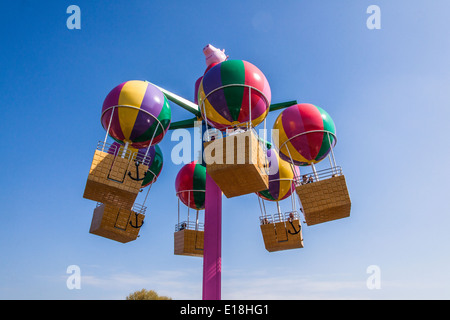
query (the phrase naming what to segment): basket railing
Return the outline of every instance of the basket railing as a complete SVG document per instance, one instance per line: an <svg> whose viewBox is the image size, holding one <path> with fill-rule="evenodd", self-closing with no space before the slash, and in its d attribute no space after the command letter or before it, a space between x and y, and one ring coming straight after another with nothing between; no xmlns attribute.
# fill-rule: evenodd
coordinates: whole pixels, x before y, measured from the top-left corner
<svg viewBox="0 0 450 320"><path fill-rule="evenodd" d="M175 225L175 232L180 231L185 229L190 230L200 231L204 231L204 224L202 223L198 223L194 221L181 221Z"/></svg>
<svg viewBox="0 0 450 320"><path fill-rule="evenodd" d="M297 211L288 211L283 214L279 214L277 213L272 215L268 215L262 216L259 217L261 225L265 224L283 222L295 220L300 220L300 216Z"/></svg>
<svg viewBox="0 0 450 320"><path fill-rule="evenodd" d="M324 169L322 170L318 170L309 173L303 174L295 179L295 185L298 186L323 180L339 176L344 174L343 173L342 168L339 166L332 166L334 167Z"/></svg>
<svg viewBox="0 0 450 320"><path fill-rule="evenodd" d="M132 212L139 214L145 215L147 207L143 205L136 203L134 203L131 209ZM97 202L96 204L96 208L104 204L105 203ZM108 205L107 202L106 205Z"/></svg>
<svg viewBox="0 0 450 320"><path fill-rule="evenodd" d="M142 153L134 152L128 148L125 149L123 145L111 143L103 141L99 141L97 144L97 150L111 154L117 157L121 157L129 160L136 161L140 161L138 162L145 165L149 165L151 161L151 157L147 152L143 154ZM122 147L122 150L119 149Z"/></svg>

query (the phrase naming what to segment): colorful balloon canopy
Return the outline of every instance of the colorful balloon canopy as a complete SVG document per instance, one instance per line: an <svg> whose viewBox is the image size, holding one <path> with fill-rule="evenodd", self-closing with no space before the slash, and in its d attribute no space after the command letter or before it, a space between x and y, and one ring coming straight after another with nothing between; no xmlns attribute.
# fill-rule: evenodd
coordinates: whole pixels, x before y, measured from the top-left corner
<svg viewBox="0 0 450 320"><path fill-rule="evenodd" d="M251 126L255 127L265 119L269 110L271 99L271 92L269 84L263 73L255 66L247 61L237 60L227 60L216 65L212 68L204 75L199 87L198 94L198 100L204 119L212 126L220 130L242 123L251 122ZM251 91L251 104L249 93Z"/></svg>
<svg viewBox="0 0 450 320"><path fill-rule="evenodd" d="M175 187L177 194L178 198L187 206L193 209L200 210L205 209L205 199L206 177L206 167L205 167L198 163L198 161L194 161L190 163L183 166L177 175L175 183Z"/></svg>
<svg viewBox="0 0 450 320"><path fill-rule="evenodd" d="M145 81L133 80L122 83L115 87L107 96L104 101L102 109L101 122L103 127L113 139L123 144L127 142L133 147L139 149L159 143L163 138L170 125L171 119L171 110L168 101L162 92L155 86Z"/></svg>
<svg viewBox="0 0 450 320"><path fill-rule="evenodd" d="M285 109L278 117L275 122L273 129L278 130L279 138L278 145L275 138L276 145L280 153L280 157L284 160L291 162L298 166L308 165L317 163L325 158L336 143L335 131L335 125L328 113L321 108L311 104L304 103L295 105Z"/></svg>
<svg viewBox="0 0 450 320"><path fill-rule="evenodd" d="M146 187L155 182L159 176L162 170L163 164L163 155L159 145L155 145L148 148L136 149L132 147L128 147L127 149L130 153L135 155L135 159L141 160L144 165L148 166L148 169L142 183L142 187ZM109 148L107 152L116 156L120 156L123 152L125 146L117 142L113 142Z"/></svg>
<svg viewBox="0 0 450 320"><path fill-rule="evenodd" d="M285 199L290 196L295 189L294 184L294 173L292 169L291 164L281 159L280 158L278 152L273 148L267 150L267 155L269 162L269 188L266 190L257 193L257 195L263 199L271 201L280 201Z"/></svg>
<svg viewBox="0 0 450 320"><path fill-rule="evenodd" d="M146 187L151 184L155 182L159 176L162 170L163 164L163 155L161 150L158 145L154 145L149 147L148 154L147 152L147 148L139 149L138 154L138 158L144 159L143 164L148 166L147 172L142 183L142 187ZM145 157L146 152L147 156Z"/></svg>

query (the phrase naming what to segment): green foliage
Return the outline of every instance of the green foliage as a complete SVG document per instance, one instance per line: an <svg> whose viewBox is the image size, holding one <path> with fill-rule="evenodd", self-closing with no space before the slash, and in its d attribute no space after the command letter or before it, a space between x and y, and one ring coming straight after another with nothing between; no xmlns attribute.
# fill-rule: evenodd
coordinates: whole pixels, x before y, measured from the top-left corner
<svg viewBox="0 0 450 320"><path fill-rule="evenodd" d="M143 289L139 291L136 291L132 293L126 297L126 300L172 300L172 298L165 296L160 296L155 292L156 291Z"/></svg>

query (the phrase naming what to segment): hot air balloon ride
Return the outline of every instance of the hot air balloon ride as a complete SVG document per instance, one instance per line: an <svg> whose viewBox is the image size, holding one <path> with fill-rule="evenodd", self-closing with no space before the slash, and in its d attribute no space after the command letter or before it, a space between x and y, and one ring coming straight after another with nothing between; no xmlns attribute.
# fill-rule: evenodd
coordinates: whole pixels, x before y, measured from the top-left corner
<svg viewBox="0 0 450 320"><path fill-rule="evenodd" d="M175 178L175 188L178 201L178 218L174 234L174 255L203 257L203 300L221 300L222 194L229 198L255 193L261 208L260 226L266 250L270 252L303 248L302 227L296 205L296 193L302 205L301 211L308 226L349 216L351 204L342 170L336 163L333 150L336 144L336 128L330 115L318 106L294 101L271 104L271 89L265 76L255 65L243 60L229 60L224 51L208 45L202 50L206 59L207 69L194 85L195 103L147 81L132 80L124 82L112 89L103 101L100 119L106 134L104 141L99 142L94 154L83 197L97 202L90 229L91 233L123 243L135 240L144 221L146 207L144 205L150 189L160 175L164 158L158 144L169 130L194 127L201 120L202 152L203 158L184 165ZM256 132L255 128L263 123L265 129L268 112L284 109L277 118L273 127L273 145L267 142L265 130L263 139ZM186 119L171 123L169 100L194 115L193 119ZM148 187L143 205L136 204L136 196ZM331 167L323 170L316 168L328 156ZM299 173L310 168L312 172L309 176ZM284 210L289 201L292 208ZM109 136L113 143L106 142Z"/></svg>
<svg viewBox="0 0 450 320"><path fill-rule="evenodd" d="M280 158L277 150L272 146L267 152L267 156L269 160L269 185L268 189L257 193L259 203L262 215L260 218L260 226L266 250L270 252L299 248L303 248L303 240L299 215L296 209L296 203L293 195L295 190L294 177L295 168L288 162ZM283 213L281 209L280 202L290 197L291 207L289 211ZM267 214L267 207L266 203L271 204L276 203L276 213L272 214Z"/></svg>
<svg viewBox="0 0 450 320"><path fill-rule="evenodd" d="M150 83L143 81L127 81L115 87L105 98L102 109L101 122L106 131L105 141L99 143L95 152L84 194L85 198L103 203L108 203L120 207L131 208L141 187L145 174L148 170L148 166L143 163L148 159L136 158L138 154L135 150L154 145L161 141L170 124L171 116L170 107L163 93ZM119 154L106 151L113 146L107 142L108 135L124 146Z"/></svg>
<svg viewBox="0 0 450 320"><path fill-rule="evenodd" d="M350 216L351 203L342 169L336 165L333 149L336 144L336 131L334 122L328 113L321 108L312 104L303 103L288 107L282 111L276 120L273 128L278 132L279 139L275 141L280 152L280 157L294 165L302 167L311 166L312 173L296 177L296 191L301 201L307 226L343 218ZM315 165L328 157L330 161L330 167L320 171L316 170Z"/></svg>
<svg viewBox="0 0 450 320"><path fill-rule="evenodd" d="M171 115L170 107L163 93L150 83L143 81L127 81L114 88L105 98L102 109L101 122L106 131L105 141L98 143L90 169L83 197L97 202L89 232L121 242L126 242L135 240L143 223L146 206L135 203L136 197L143 188L151 186L156 180L161 171L163 160L161 150L158 145L170 125ZM114 143L107 143L107 137L113 137Z"/></svg>
<svg viewBox="0 0 450 320"><path fill-rule="evenodd" d="M204 230L202 220L199 216L199 212L205 209L206 172L206 168L197 161L192 161L181 168L177 175L175 183L176 194L178 198L178 222L175 227L174 240L174 253L177 255L184 255L202 257L204 244ZM180 202L187 207L187 213L183 218L181 213ZM195 217L191 217L191 210L195 210Z"/></svg>
<svg viewBox="0 0 450 320"><path fill-rule="evenodd" d="M209 135L210 130L207 130L207 140L204 145L205 151L205 160L208 173L228 198L265 190L268 186L267 161L264 148L254 128L265 120L270 109L271 91L267 80L263 73L255 66L247 61L239 60L227 60L217 64L204 74L199 86L198 93L199 106L204 120L208 126L215 128L218 132L214 135Z"/></svg>
<svg viewBox="0 0 450 320"><path fill-rule="evenodd" d="M123 243L135 240L139 235L140 229L144 223L146 208L145 204L151 187L156 181L162 170L163 162L163 156L160 147L156 145L141 149L136 149L129 147L130 152L137 155L134 158L141 162L149 168L144 174L144 178L142 181L141 192L146 188L147 192L143 204L134 203L131 209L114 205L98 203L93 215L90 229L90 233L94 234ZM124 146L115 142L108 148L107 153L117 156L123 153Z"/></svg>

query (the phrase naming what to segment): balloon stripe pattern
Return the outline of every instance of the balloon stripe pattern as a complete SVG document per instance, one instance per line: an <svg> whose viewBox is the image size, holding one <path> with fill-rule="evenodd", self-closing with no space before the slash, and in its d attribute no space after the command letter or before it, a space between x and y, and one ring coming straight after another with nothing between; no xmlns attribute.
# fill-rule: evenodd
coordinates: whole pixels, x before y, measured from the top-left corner
<svg viewBox="0 0 450 320"><path fill-rule="evenodd" d="M269 188L266 190L257 193L257 195L263 199L270 201L280 201L285 199L291 195L294 189L294 172L292 171L291 164L281 159L280 158L278 152L274 148L270 148L272 149L267 150L267 155L269 162Z"/></svg>
<svg viewBox="0 0 450 320"><path fill-rule="evenodd" d="M145 81L133 80L122 83L115 87L106 97L103 104L101 122L104 129L109 131L109 135L116 141L123 143L129 142L134 148L140 149L160 142L168 129L171 121L171 110L168 101L162 92L155 86ZM112 118L113 107L115 107Z"/></svg>
<svg viewBox="0 0 450 320"><path fill-rule="evenodd" d="M247 61L239 60L228 60L218 64L209 70L204 76L199 86L198 95L199 105L209 124L220 130L242 123L251 121L251 125L255 127L265 119L269 111L271 96L271 92L269 84L263 73L255 66ZM251 105L250 102L250 91L251 93ZM248 86L253 87L250 90ZM251 111L251 120L250 117L250 109Z"/></svg>
<svg viewBox="0 0 450 320"><path fill-rule="evenodd" d="M326 157L336 142L335 137L336 130L333 120L325 110L312 104L305 103L292 106L284 110L278 117L273 128L278 131L279 139L277 146L280 151L280 157L284 160L291 162L298 166L303 166L318 163Z"/></svg>
<svg viewBox="0 0 450 320"><path fill-rule="evenodd" d="M178 198L187 206L193 209L197 210L201 210L205 208L205 199L206 177L206 167L202 166L198 161L192 161L191 163L184 165L178 173L176 179L175 183L175 187L177 194Z"/></svg>
<svg viewBox="0 0 450 320"><path fill-rule="evenodd" d="M155 182L159 176L162 170L163 166L163 155L161 149L158 145L149 146L148 153L147 148L139 149L138 154L138 159L144 159L143 164L148 166L148 170L146 175L143 180L142 187L146 187ZM146 152L148 156L144 158Z"/></svg>

